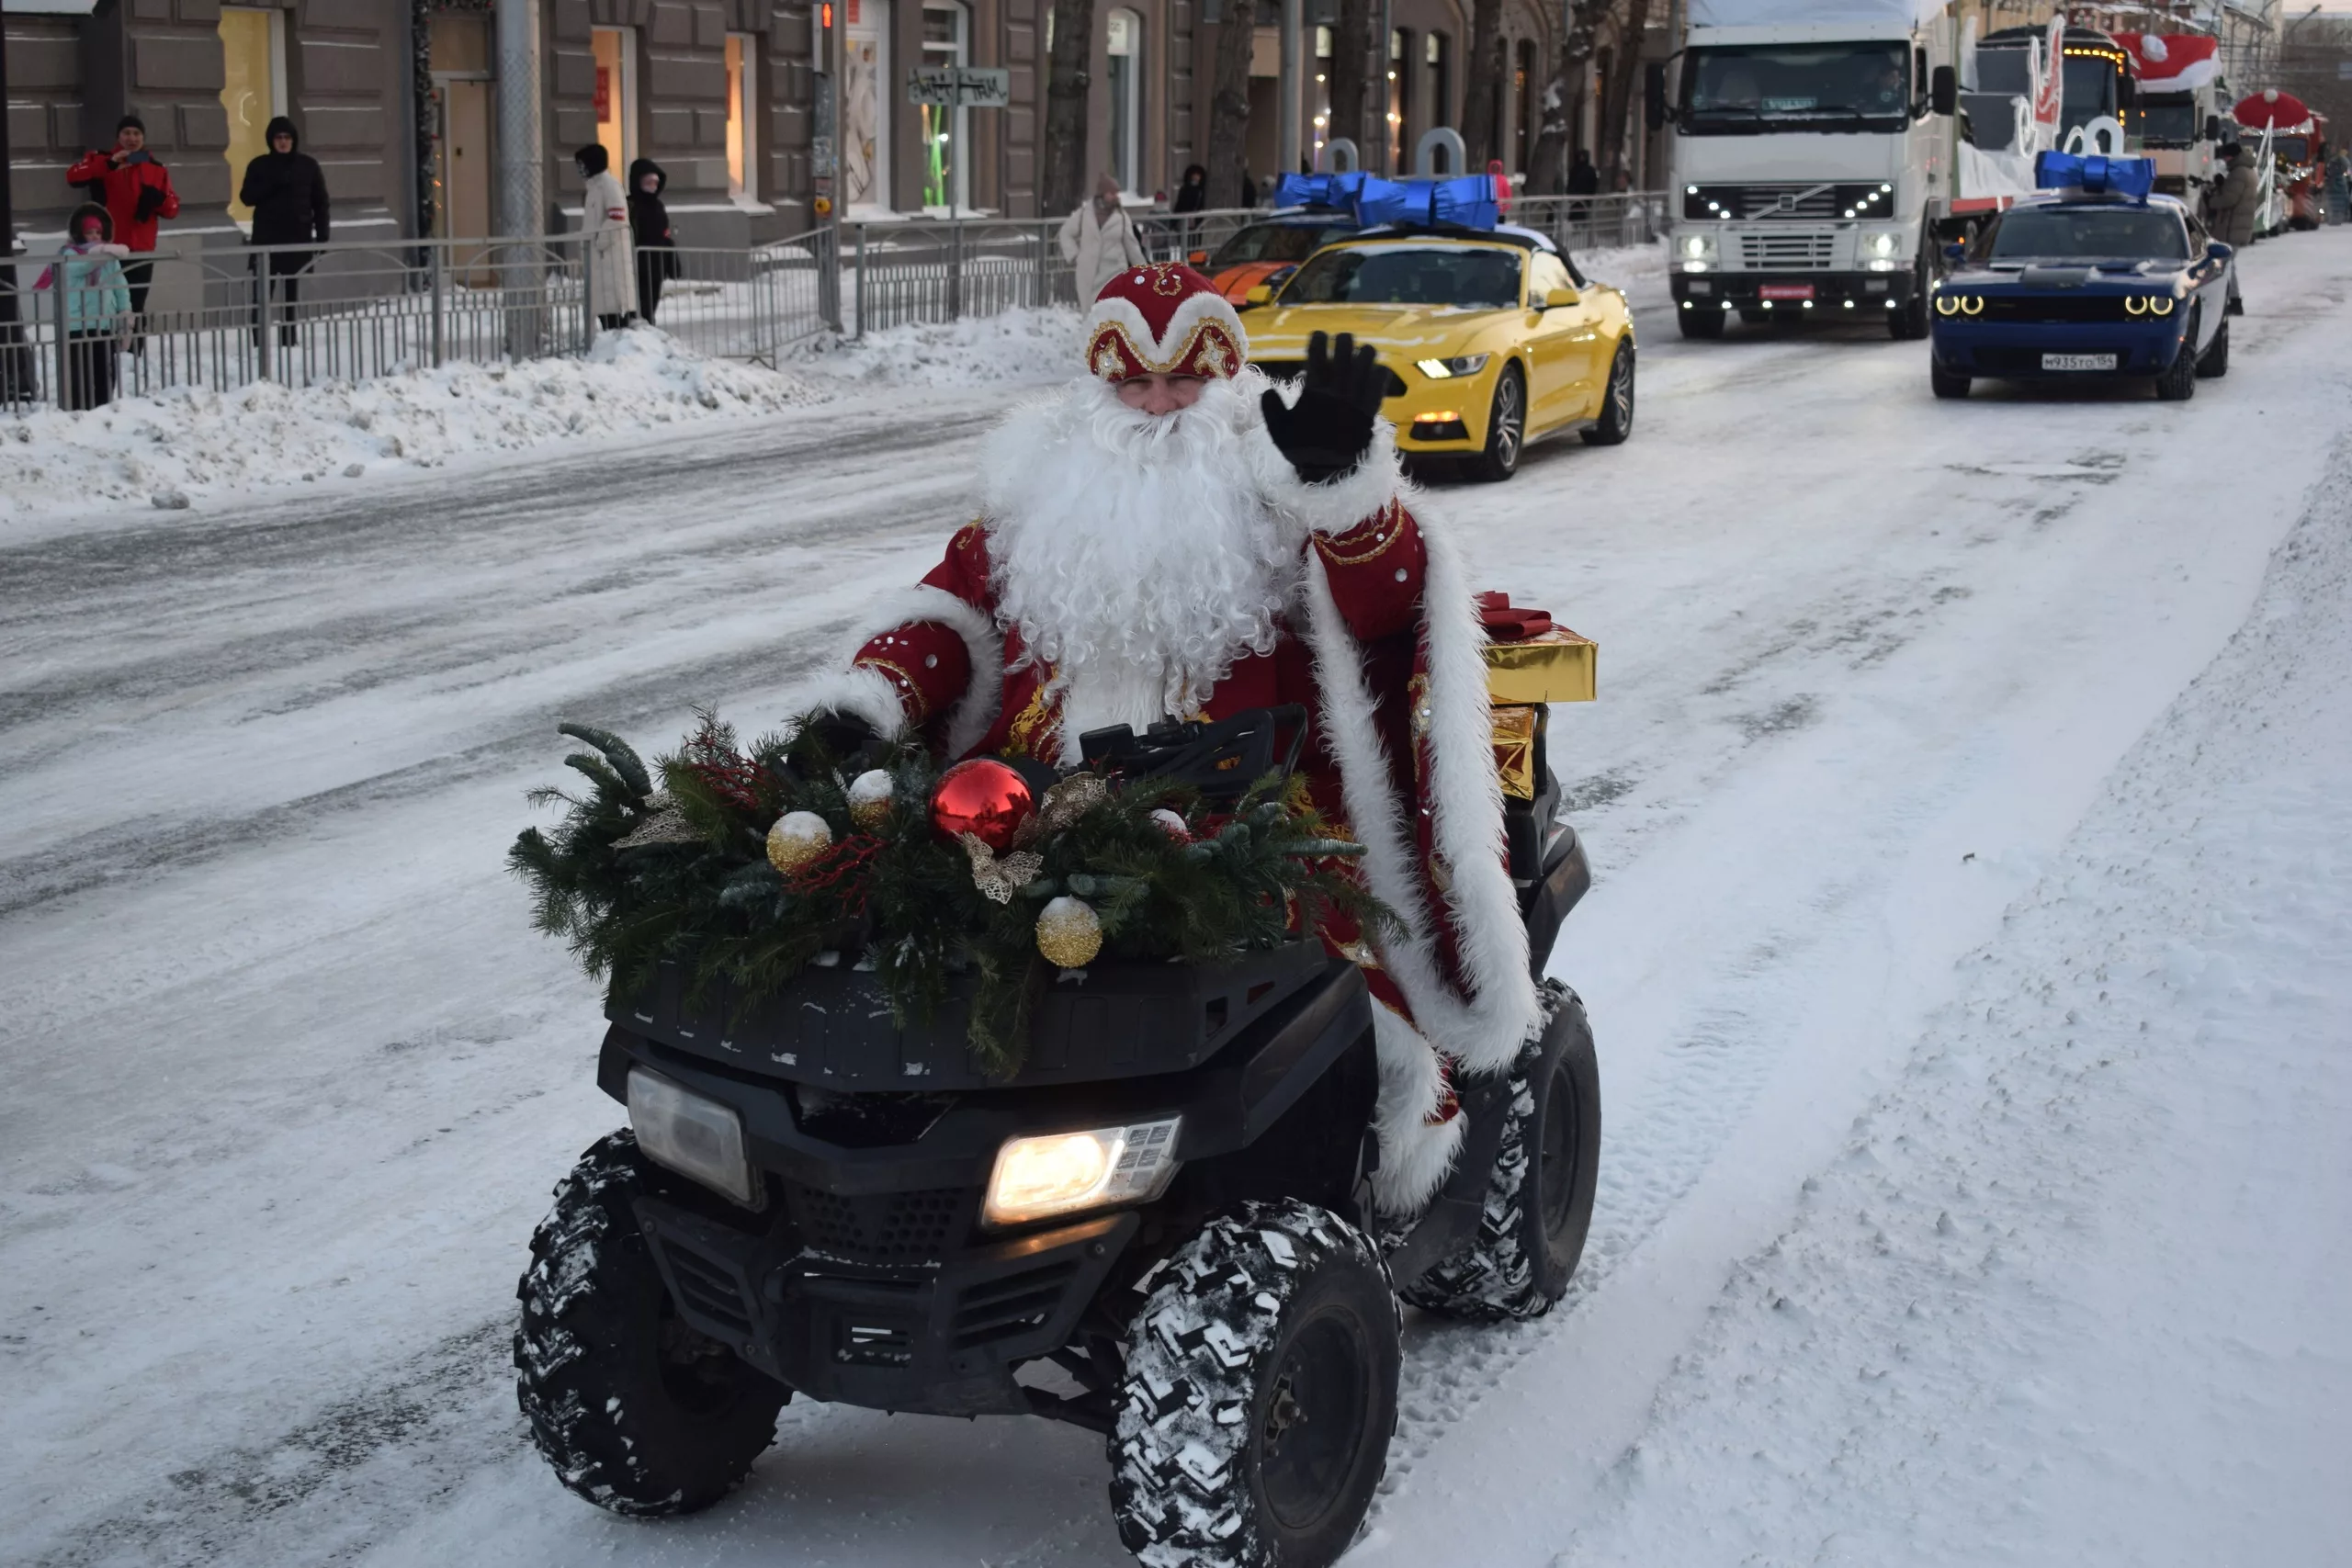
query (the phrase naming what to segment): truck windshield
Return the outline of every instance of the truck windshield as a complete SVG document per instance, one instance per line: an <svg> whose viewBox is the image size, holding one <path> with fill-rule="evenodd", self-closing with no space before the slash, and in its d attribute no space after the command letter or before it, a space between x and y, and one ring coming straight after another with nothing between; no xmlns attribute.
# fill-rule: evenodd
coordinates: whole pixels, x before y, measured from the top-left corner
<svg viewBox="0 0 2352 1568"><path fill-rule="evenodd" d="M2271 151L2278 163L2292 164L2301 164L2308 160L2308 143L2306 138L2300 136L2275 137L2271 143Z"/></svg>
<svg viewBox="0 0 2352 1568"><path fill-rule="evenodd" d="M1522 261L1519 253L1494 248L1423 246L1350 247L1324 252L1302 265L1280 296L1283 306L1334 303L1430 305L1475 309L1499 309L1519 305Z"/></svg>
<svg viewBox="0 0 2352 1568"><path fill-rule="evenodd" d="M1686 51L1681 87L1682 131L1693 135L1746 134L1783 130L1881 131L1900 130L1907 123L1912 99L1907 46L1891 40L1823 44L1702 47Z"/></svg>
<svg viewBox="0 0 2352 1568"><path fill-rule="evenodd" d="M2034 260L2107 260L2185 259L2188 254L2184 226L2171 211L2146 207L2017 209L2001 217L1992 231L1988 254L1991 259Z"/></svg>
<svg viewBox="0 0 2352 1568"><path fill-rule="evenodd" d="M2199 125L2193 98L2164 99L2142 96L2134 129L2145 147L2182 148L2191 146L2198 141Z"/></svg>
<svg viewBox="0 0 2352 1568"><path fill-rule="evenodd" d="M2061 135L2097 118L2116 116L2118 63L2103 53L2078 53L2070 48L2064 57Z"/></svg>

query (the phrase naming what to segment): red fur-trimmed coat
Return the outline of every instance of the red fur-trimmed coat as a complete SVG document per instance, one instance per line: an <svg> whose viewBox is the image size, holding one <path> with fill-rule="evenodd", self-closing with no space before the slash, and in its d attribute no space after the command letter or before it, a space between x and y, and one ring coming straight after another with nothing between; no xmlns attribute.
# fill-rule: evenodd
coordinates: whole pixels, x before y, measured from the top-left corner
<svg viewBox="0 0 2352 1568"><path fill-rule="evenodd" d="M1403 917L1411 933L1370 950L1350 944L1384 1007L1374 1009L1382 1074L1376 1196L1390 1213L1415 1213L1442 1182L1461 1141L1444 1063L1478 1074L1506 1067L1539 1019L1524 931L1504 855L1501 794L1493 761L1482 627L1460 559L1442 532L1411 511L1385 425L1373 458L1330 484L1302 484L1259 427L1251 431L1253 468L1265 505L1301 527L1301 589L1269 652L1242 654L1202 705L1209 718L1295 702L1310 714L1303 764L1319 807L1367 847L1363 868L1370 890ZM853 713L886 733L918 732L944 761L979 754L1023 754L1058 763L1064 739L1051 669L1026 660L1020 633L1000 623L986 518L961 529L919 588L869 619L844 672L805 692L801 706Z"/></svg>

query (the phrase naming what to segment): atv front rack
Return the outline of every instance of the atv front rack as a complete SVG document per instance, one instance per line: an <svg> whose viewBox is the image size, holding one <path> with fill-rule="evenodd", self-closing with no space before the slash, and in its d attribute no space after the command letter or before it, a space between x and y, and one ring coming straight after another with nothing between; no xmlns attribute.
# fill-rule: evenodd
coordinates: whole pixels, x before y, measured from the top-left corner
<svg viewBox="0 0 2352 1568"><path fill-rule="evenodd" d="M1331 962L1319 942L1302 941L1214 964L1101 961L1051 982L1033 1008L1024 1065L1011 1077L989 1076L967 1047L969 982L956 987L929 1019L896 1022L874 972L854 968L810 966L782 992L737 1013L737 992L715 981L689 999L690 978L681 965L667 964L650 991L606 1010L610 1021L655 1042L745 1071L833 1090L934 1092L1079 1083L1183 1071L1206 1060L1254 1021L1312 981Z"/></svg>

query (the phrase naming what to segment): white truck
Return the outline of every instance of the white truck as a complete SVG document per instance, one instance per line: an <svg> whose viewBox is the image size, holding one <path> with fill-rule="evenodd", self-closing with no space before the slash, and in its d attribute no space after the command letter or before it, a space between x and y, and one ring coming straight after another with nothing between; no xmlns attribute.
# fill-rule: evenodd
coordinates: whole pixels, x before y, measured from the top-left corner
<svg viewBox="0 0 2352 1568"><path fill-rule="evenodd" d="M2068 107L2110 116L2131 95L2124 55L2105 35L2067 28L2060 15L1979 40L1942 0L1690 0L1689 28L1675 57L1650 71L1647 110L1654 127L1669 132L1669 280L1683 336L1717 338L1730 321L1881 317L1895 338L1921 338L1942 243L2033 188L2033 157L2066 134Z"/></svg>

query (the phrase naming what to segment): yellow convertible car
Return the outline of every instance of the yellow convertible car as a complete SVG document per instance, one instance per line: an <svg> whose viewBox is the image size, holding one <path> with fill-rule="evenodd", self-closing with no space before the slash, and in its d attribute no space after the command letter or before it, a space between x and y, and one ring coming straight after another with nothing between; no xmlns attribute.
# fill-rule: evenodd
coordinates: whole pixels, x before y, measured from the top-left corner
<svg viewBox="0 0 2352 1568"><path fill-rule="evenodd" d="M1310 334L1351 333L1357 344L1372 345L1391 376L1384 409L1408 457L1464 457L1482 478L1499 481L1514 473L1526 442L1575 429L1591 445L1621 444L1631 433L1634 406L1635 344L1628 306L1620 289L1587 279L1542 235L1506 228L1490 231L1372 230L1320 248L1275 290L1258 289L1261 306L1249 316L1250 359L1272 377L1288 378L1302 370Z"/></svg>

